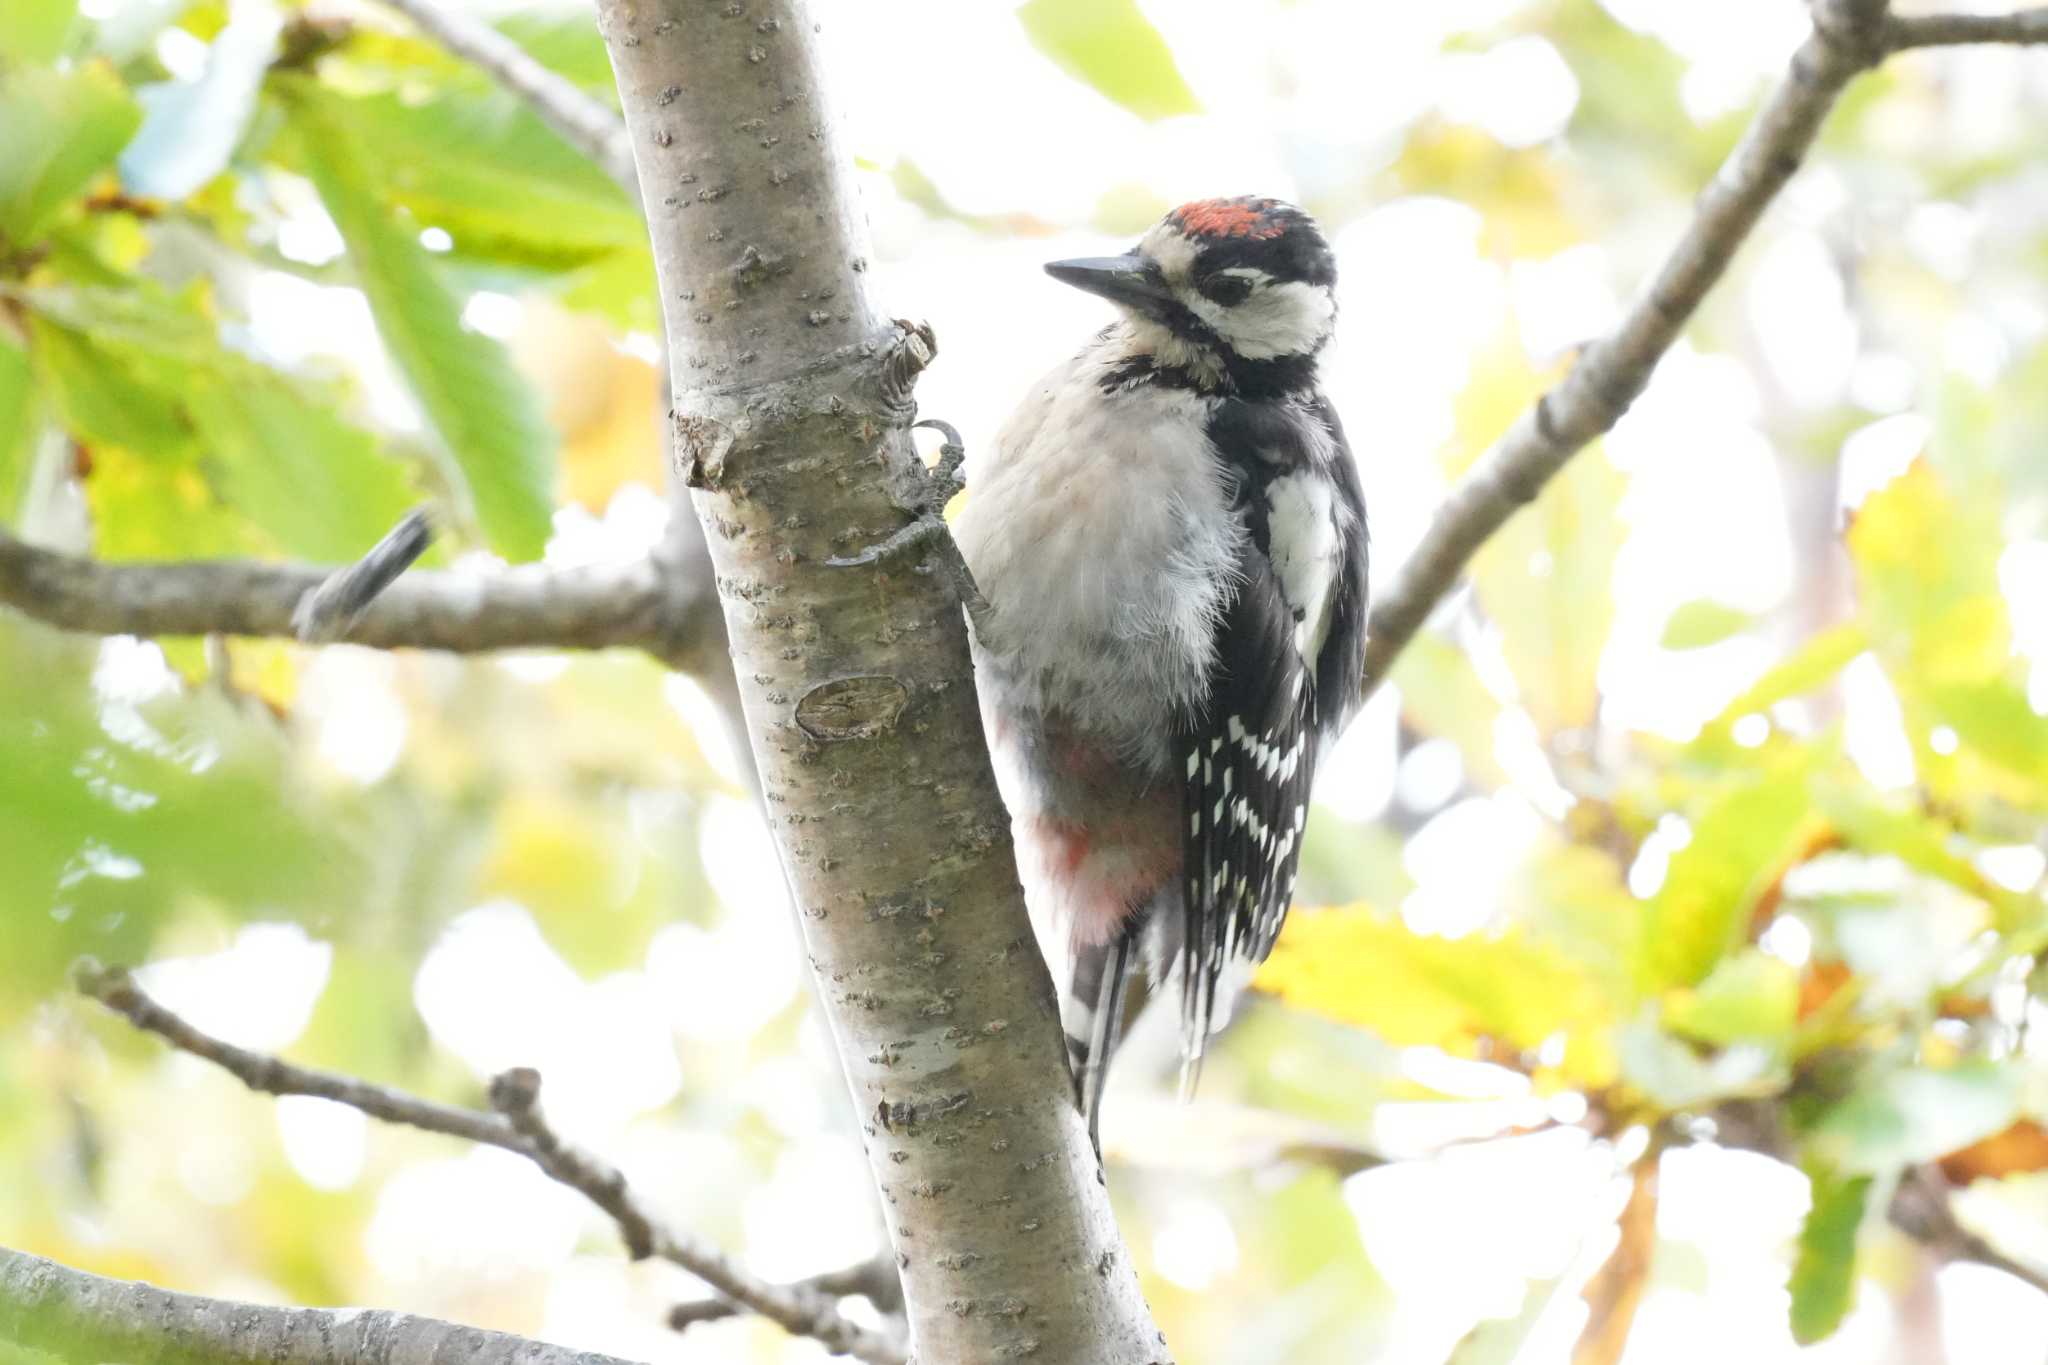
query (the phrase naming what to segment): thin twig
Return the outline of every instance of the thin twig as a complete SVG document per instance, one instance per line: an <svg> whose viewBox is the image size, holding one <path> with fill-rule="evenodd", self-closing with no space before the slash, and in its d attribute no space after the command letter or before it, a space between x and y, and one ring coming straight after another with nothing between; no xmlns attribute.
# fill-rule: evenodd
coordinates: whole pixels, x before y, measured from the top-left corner
<svg viewBox="0 0 2048 1365"><path fill-rule="evenodd" d="M1944 14L1891 18L1885 30L1885 48L1893 52L1913 48L1984 43L2023 44L2048 43L2048 6L2001 15Z"/></svg>
<svg viewBox="0 0 2048 1365"><path fill-rule="evenodd" d="M471 652L520 647L598 648L615 645L658 647L676 640L694 606L712 606L708 584L701 604L670 599L688 586L665 578L655 561L641 560L621 565L562 569L541 565L521 566L486 576L442 572L409 574L385 591L339 637L358 644ZM293 614L301 601L327 579L329 570L309 566L230 561L106 563L30 545L0 530L0 604L59 628L99 634L294 636Z"/></svg>
<svg viewBox="0 0 2048 1365"><path fill-rule="evenodd" d="M1943 1262L1970 1262L2001 1270L2048 1294L2048 1272L2016 1260L1961 1224L1953 1209L1950 1186L1936 1165L1905 1171L1889 1207L1888 1221ZM1790 1165L1799 1164L1794 1141L1786 1128L1782 1098L1777 1102L1745 1100L1724 1102L1705 1116L1711 1120L1713 1140L1722 1147L1759 1153Z"/></svg>
<svg viewBox="0 0 2048 1365"><path fill-rule="evenodd" d="M636 169L625 124L609 107L529 55L513 41L481 22L444 9L428 0L385 0L448 50L478 66L517 96L568 143L587 156L616 181L636 205L640 202Z"/></svg>
<svg viewBox="0 0 2048 1365"><path fill-rule="evenodd" d="M1370 620L1364 687L1368 695L1385 680L1392 665L1482 545L1583 447L1611 429L1646 385L1655 366L1729 264L1771 200L1796 171L1837 97L1854 76L1901 48L1969 42L2048 42L2048 9L2011 15L1890 18L1882 0L1815 0L1815 27L1739 143L1699 198L1693 221L1614 331L1590 345L1567 376L1523 415L1450 491L1416 548L1375 603Z"/></svg>
<svg viewBox="0 0 2048 1365"><path fill-rule="evenodd" d="M636 1198L620 1170L563 1142L544 1121L538 1106L539 1073L519 1067L494 1078L489 1091L494 1114L449 1106L343 1075L306 1068L213 1038L146 996L127 970L86 963L76 973L79 988L136 1026L221 1067L251 1089L272 1095L308 1095L340 1102L379 1119L495 1146L530 1158L551 1178L581 1192L615 1221L633 1259L659 1256L698 1276L722 1296L798 1335L813 1338L832 1350L877 1365L903 1365L906 1357L902 1343L852 1322L839 1313L834 1300L799 1286L776 1285L755 1277L710 1244L662 1226Z"/></svg>
<svg viewBox="0 0 2048 1365"><path fill-rule="evenodd" d="M337 570L301 599L293 614L293 627L301 642L322 642L338 639L360 618L366 609L427 551L433 541L435 527L429 512L422 507L409 513L356 563Z"/></svg>
<svg viewBox="0 0 2048 1365"><path fill-rule="evenodd" d="M1968 1261L2002 1271L2048 1294L2048 1273L2036 1266L2020 1262L1961 1224L1953 1209L1948 1182L1937 1167L1927 1166L1910 1170L1901 1178L1887 1213L1893 1225L1944 1262Z"/></svg>
<svg viewBox="0 0 2048 1365"><path fill-rule="evenodd" d="M903 1303L901 1281L891 1257L885 1253L851 1266L818 1274L797 1282L791 1287L812 1291L833 1299L855 1296L866 1298L884 1314L899 1314ZM744 1311L727 1300L708 1298L675 1304L666 1318L671 1329L681 1331L696 1325L730 1318Z"/></svg>

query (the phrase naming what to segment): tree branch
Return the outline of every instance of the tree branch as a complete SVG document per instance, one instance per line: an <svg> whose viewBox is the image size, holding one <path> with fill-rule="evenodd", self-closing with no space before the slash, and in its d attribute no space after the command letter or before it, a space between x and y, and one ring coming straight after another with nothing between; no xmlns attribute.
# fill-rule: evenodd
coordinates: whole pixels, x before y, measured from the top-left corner
<svg viewBox="0 0 2048 1365"><path fill-rule="evenodd" d="M635 644L670 660L691 654L694 636L718 625L708 583L694 596L684 596L693 580L671 574L651 558L623 565L561 569L532 564L485 576L432 572L409 573L383 592L338 638L359 644L471 652L520 647L596 648ZM0 531L0 603L58 628L100 634L294 636L293 614L301 600L329 577L329 570L306 566L238 561L106 563L33 546Z"/></svg>
<svg viewBox="0 0 2048 1365"><path fill-rule="evenodd" d="M2048 44L2048 6L2001 15L1942 14L1892 18L1885 29L1884 44L1888 52L1925 47L1986 43L2017 44Z"/></svg>
<svg viewBox="0 0 2048 1365"><path fill-rule="evenodd" d="M1966 1261L2001 1270L2048 1294L2048 1273L2016 1260L1961 1224L1953 1210L1950 1184L1936 1165L1908 1169L1902 1176L1886 1214L1894 1227L1943 1261ZM1784 1096L1775 1101L1745 1100L1722 1102L1703 1117L1711 1121L1714 1142L1724 1147L1758 1153L1795 1167L1799 1164L1791 1135L1786 1130Z"/></svg>
<svg viewBox="0 0 2048 1365"><path fill-rule="evenodd" d="M724 1297L798 1335L814 1338L830 1349L878 1365L903 1365L905 1355L900 1343L845 1319L827 1295L804 1286L780 1286L756 1278L711 1244L664 1227L636 1198L620 1170L563 1142L546 1123L538 1107L540 1076L530 1068L516 1068L494 1079L489 1090L494 1114L450 1106L346 1076L299 1066L213 1038L149 998L126 970L87 964L78 971L78 987L135 1026L224 1069L251 1089L265 1094L314 1096L344 1104L382 1120L495 1146L529 1158L550 1177L582 1193L615 1221L633 1259L658 1256L696 1275Z"/></svg>
<svg viewBox="0 0 2048 1365"><path fill-rule="evenodd" d="M522 100L562 138L597 164L637 203L639 191L630 143L623 121L604 104L530 56L513 41L479 21L445 10L428 0L384 0L451 52L477 65Z"/></svg>
<svg viewBox="0 0 2048 1365"><path fill-rule="evenodd" d="M0 1343L47 1352L59 1360L147 1360L153 1365L360 1365L367 1361L461 1361L468 1365L630 1365L619 1358L547 1344L527 1338L383 1310L280 1308L206 1298L98 1276L0 1246Z"/></svg>
<svg viewBox="0 0 2048 1365"><path fill-rule="evenodd" d="M1585 445L1610 430L1647 384L1653 369L1730 262L1770 201L1796 171L1838 95L1854 76L1902 48L1958 42L2048 42L2048 8L2006 16L1937 16L1890 18L1883 0L1815 0L1815 27L1745 134L1701 195L1692 223L1613 332L1588 346L1568 375L1517 421L1449 493L1417 546L1375 603L1370 618L1364 686L1368 695L1385 680L1393 663L1483 544Z"/></svg>
<svg viewBox="0 0 2048 1365"><path fill-rule="evenodd" d="M1943 1262L1964 1261L1997 1269L2024 1282L2044 1293L2048 1293L2048 1272L2012 1258L1983 1237L1963 1226L1954 1213L1948 1182L1937 1167L1923 1166L1904 1173L1895 1191L1887 1213L1892 1224Z"/></svg>

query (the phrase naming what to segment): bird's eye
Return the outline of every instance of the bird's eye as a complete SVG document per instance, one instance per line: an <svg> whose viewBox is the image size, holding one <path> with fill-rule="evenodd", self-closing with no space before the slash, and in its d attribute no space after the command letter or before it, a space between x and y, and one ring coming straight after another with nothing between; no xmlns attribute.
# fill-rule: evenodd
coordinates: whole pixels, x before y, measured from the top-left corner
<svg viewBox="0 0 2048 1365"><path fill-rule="evenodd" d="M1219 274L1208 278L1200 283L1199 288L1207 298L1226 307L1242 303L1252 291L1252 281L1242 276Z"/></svg>

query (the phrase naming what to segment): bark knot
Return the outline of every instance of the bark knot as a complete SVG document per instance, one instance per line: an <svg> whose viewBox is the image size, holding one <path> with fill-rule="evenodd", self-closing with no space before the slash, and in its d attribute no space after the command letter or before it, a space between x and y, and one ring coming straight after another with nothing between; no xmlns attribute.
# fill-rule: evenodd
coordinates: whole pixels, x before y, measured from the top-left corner
<svg viewBox="0 0 2048 1365"><path fill-rule="evenodd" d="M908 691L900 681L887 675L869 674L836 679L819 685L806 692L796 705L795 718L799 727L812 739L829 742L868 738L884 734L894 727L908 702Z"/></svg>

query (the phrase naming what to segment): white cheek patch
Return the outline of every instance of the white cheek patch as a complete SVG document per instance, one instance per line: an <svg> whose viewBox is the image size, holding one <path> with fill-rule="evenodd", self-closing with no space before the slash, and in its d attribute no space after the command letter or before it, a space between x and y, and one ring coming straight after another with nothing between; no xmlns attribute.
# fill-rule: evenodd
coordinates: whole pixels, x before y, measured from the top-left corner
<svg viewBox="0 0 2048 1365"><path fill-rule="evenodd" d="M1331 332L1337 307L1331 289L1296 281L1272 285L1255 291L1250 298L1233 309L1221 309L1212 304L1202 315L1212 328L1227 339L1238 354L1248 359L1268 359L1278 356L1312 353Z"/></svg>

